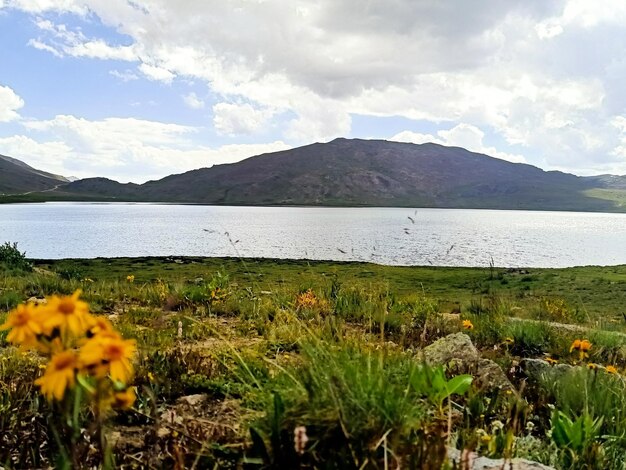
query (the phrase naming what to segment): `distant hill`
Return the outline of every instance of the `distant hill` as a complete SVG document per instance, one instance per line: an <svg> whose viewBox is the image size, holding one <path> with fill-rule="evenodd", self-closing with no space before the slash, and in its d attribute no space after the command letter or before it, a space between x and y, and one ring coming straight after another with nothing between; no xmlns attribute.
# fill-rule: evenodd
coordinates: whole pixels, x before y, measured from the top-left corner
<svg viewBox="0 0 626 470"><path fill-rule="evenodd" d="M377 140L337 139L327 143L318 143L289 150L260 155L235 163L196 170L139 185L119 183L102 178L87 179L70 183L59 190L68 195L99 197L115 200L159 201L216 204L251 205L385 206L606 211L625 210L613 201L590 194L589 190L619 183L621 177L601 177L585 178L561 172L545 171L531 165L512 163L459 148L430 144L420 145Z"/></svg>
<svg viewBox="0 0 626 470"><path fill-rule="evenodd" d="M582 177L555 171L544 171L534 166L509 162L455 147L448 147L429 143L420 145L379 140L344 139L340 138L327 143L317 143L293 149L256 156L236 163L196 170L141 184L123 184L104 178L91 178L66 183L54 190L32 197L43 199L171 202L233 205L383 206L598 211L617 212L626 211L626 177L609 175Z"/></svg>
<svg viewBox="0 0 626 470"><path fill-rule="evenodd" d="M23 162L14 158L0 155L0 194L5 195L14 195L44 191L50 190L60 185L67 183L67 179L61 176L41 171L31 167Z"/></svg>

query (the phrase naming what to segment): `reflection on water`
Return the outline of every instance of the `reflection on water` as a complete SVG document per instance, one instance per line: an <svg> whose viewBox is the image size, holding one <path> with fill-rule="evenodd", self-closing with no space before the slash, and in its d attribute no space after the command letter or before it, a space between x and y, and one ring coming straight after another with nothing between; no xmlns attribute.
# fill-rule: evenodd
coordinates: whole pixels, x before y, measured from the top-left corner
<svg viewBox="0 0 626 470"><path fill-rule="evenodd" d="M38 258L193 255L198 256L230 256L371 261L382 264L409 265L488 266L492 258L496 266L561 267L579 265L610 265L626 263L626 214L438 209L251 207L139 204L48 203L0 205L0 241L17 241L21 250L26 250L29 257Z"/></svg>

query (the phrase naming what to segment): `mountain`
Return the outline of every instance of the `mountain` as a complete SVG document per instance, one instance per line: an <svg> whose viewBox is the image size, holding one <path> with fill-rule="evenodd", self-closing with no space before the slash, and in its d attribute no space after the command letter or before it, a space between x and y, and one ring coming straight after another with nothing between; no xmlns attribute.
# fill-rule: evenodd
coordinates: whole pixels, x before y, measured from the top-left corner
<svg viewBox="0 0 626 470"><path fill-rule="evenodd" d="M119 183L102 178L86 179L70 183L54 192L67 197L95 197L113 200L148 201L244 205L313 205L435 207L607 211L624 211L626 207L620 207L610 196L626 178L609 176L585 178L561 172L545 171L530 165L509 162L455 147L448 147L429 143L420 145L378 140L344 139L340 138L327 143L317 143L289 150L259 155L233 164L219 165L175 175L140 185ZM608 196L600 188L611 188Z"/></svg>
<svg viewBox="0 0 626 470"><path fill-rule="evenodd" d="M5 195L12 195L48 191L58 186L68 182L67 178L35 169L21 161L7 156L0 155L0 194Z"/></svg>

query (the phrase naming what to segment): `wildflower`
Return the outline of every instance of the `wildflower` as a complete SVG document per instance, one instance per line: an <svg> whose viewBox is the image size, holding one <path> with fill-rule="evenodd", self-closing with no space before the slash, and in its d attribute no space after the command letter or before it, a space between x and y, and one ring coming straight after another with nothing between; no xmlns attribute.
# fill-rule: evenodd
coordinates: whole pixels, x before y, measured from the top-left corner
<svg viewBox="0 0 626 470"><path fill-rule="evenodd" d="M85 278L84 277L83 282L88 283L94 283L94 280L90 278Z"/></svg>
<svg viewBox="0 0 626 470"><path fill-rule="evenodd" d="M594 370L598 369L598 365L594 363L588 363L587 365L588 369L593 370Z"/></svg>
<svg viewBox="0 0 626 470"><path fill-rule="evenodd" d="M580 344L580 350L583 352L587 352L591 349L592 343L591 343L587 340L582 340Z"/></svg>
<svg viewBox="0 0 626 470"><path fill-rule="evenodd" d="M557 362L559 361L555 359L550 357L546 357L545 360L547 362L552 365L559 363Z"/></svg>
<svg viewBox="0 0 626 470"><path fill-rule="evenodd" d="M485 443L489 443L492 439L492 436L488 434L484 433L486 434L481 435L481 442Z"/></svg>
<svg viewBox="0 0 626 470"><path fill-rule="evenodd" d="M45 371L44 375L34 382L41 387L41 393L50 401L54 398L59 401L63 399L66 389L75 387L75 373L77 365L77 359L74 351L64 351L57 354L53 355Z"/></svg>
<svg viewBox="0 0 626 470"><path fill-rule="evenodd" d="M78 336L84 333L90 319L88 304L78 299L82 291L76 290L73 295L60 297L58 296L52 296L44 309L46 316L44 323L44 327L48 332L53 330L58 327L63 335L68 332L74 335Z"/></svg>
<svg viewBox="0 0 626 470"><path fill-rule="evenodd" d="M109 333L113 333L114 329L111 323L107 318L100 316L95 316L90 318L89 328L87 332L87 337L91 337L100 334Z"/></svg>
<svg viewBox="0 0 626 470"><path fill-rule="evenodd" d="M467 330L473 330L474 326L472 322L469 320L463 320L462 325L463 328Z"/></svg>
<svg viewBox="0 0 626 470"><path fill-rule="evenodd" d="M570 353L575 350L580 350L581 342L581 340L579 339L575 339L570 348Z"/></svg>
<svg viewBox="0 0 626 470"><path fill-rule="evenodd" d="M155 378L153 374L151 373L153 372L148 372L147 376L150 382L154 382L155 380Z"/></svg>
<svg viewBox="0 0 626 470"><path fill-rule="evenodd" d="M135 392L134 387L129 387L123 391L119 391L114 393L114 405L116 408L127 409L131 408L135 401L136 400L136 396Z"/></svg>
<svg viewBox="0 0 626 470"><path fill-rule="evenodd" d="M307 443L309 439L306 433L306 426L299 426L294 429L294 448L296 452L300 455L304 454Z"/></svg>
<svg viewBox="0 0 626 470"><path fill-rule="evenodd" d="M91 373L100 377L109 374L113 381L119 381L123 383L128 383L133 374L133 370L130 360L133 356L136 350L135 341L131 340L124 340L115 332L97 335L87 341L82 347L80 351L80 360L82 365Z"/></svg>
<svg viewBox="0 0 626 470"><path fill-rule="evenodd" d="M308 289L307 291L299 294L296 299L296 308L312 308L317 305L318 301L315 295L311 289Z"/></svg>
<svg viewBox="0 0 626 470"><path fill-rule="evenodd" d="M512 345L514 343L514 339L511 337L506 337L504 341L504 343L508 345Z"/></svg>
<svg viewBox="0 0 626 470"><path fill-rule="evenodd" d="M617 374L618 372L617 368L616 367L612 365L607 365L605 369L607 373L612 374Z"/></svg>
<svg viewBox="0 0 626 470"><path fill-rule="evenodd" d="M27 348L36 345L38 335L42 333L41 317L40 312L34 304L23 304L18 306L15 310L11 311L5 323L0 326L0 330L4 330L11 329L7 336L7 340L12 343L20 345Z"/></svg>
<svg viewBox="0 0 626 470"><path fill-rule="evenodd" d="M127 282L130 283L134 283L135 277L134 275L128 275L126 278Z"/></svg>

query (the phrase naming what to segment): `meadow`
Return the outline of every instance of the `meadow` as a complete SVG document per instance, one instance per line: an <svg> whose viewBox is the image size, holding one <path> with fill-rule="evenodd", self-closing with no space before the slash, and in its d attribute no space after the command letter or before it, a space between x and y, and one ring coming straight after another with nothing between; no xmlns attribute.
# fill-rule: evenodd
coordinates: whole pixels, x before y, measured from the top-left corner
<svg viewBox="0 0 626 470"><path fill-rule="evenodd" d="M102 375L76 372L76 382L60 400L44 395L35 381L49 370L44 353L14 346L8 327L0 332L0 466L7 468L77 467L130 468L468 468L473 455L505 460L524 458L560 469L623 469L626 440L626 266L547 269L393 267L362 263L172 257L45 261L24 259L15 246L0 247L0 324L10 325L16 308L26 302L47 298L50 305L78 291L95 318L108 320L121 339L137 341L133 360L132 399L102 409L88 396L94 384L104 380ZM114 396L132 391L113 380ZM92 336L74 344L81 351Z"/></svg>

